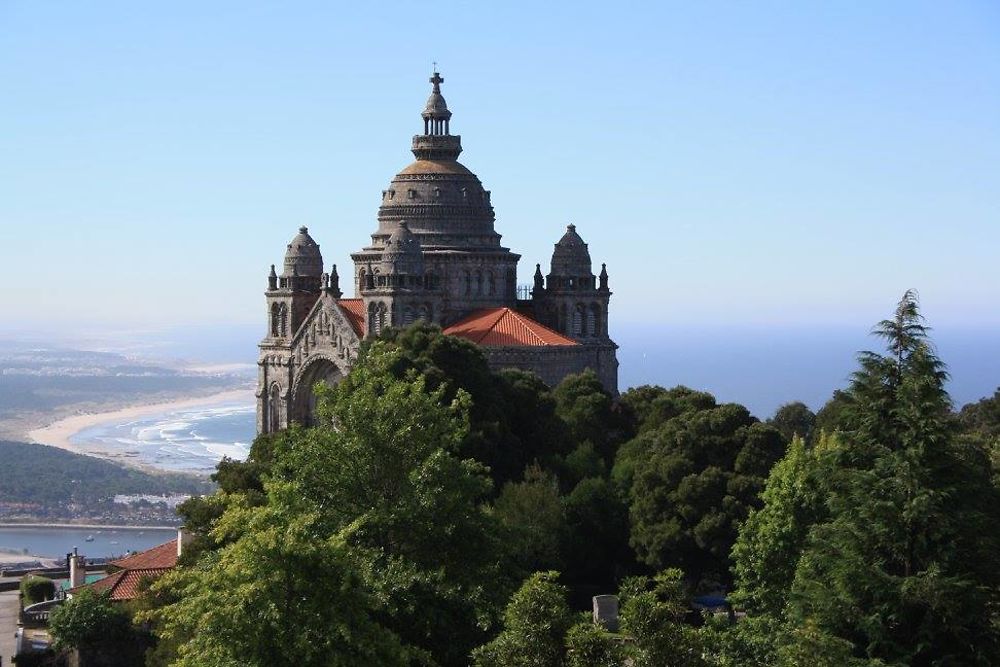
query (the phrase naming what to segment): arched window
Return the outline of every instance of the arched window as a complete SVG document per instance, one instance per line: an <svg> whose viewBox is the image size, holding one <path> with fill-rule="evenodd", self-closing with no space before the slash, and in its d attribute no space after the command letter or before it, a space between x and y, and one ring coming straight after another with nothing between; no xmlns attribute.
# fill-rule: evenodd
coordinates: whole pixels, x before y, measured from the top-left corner
<svg viewBox="0 0 1000 667"><path fill-rule="evenodd" d="M475 276L475 286L477 295L481 295L483 292L483 277L482 272L477 270Z"/></svg>
<svg viewBox="0 0 1000 667"><path fill-rule="evenodd" d="M280 334L280 305L277 303L273 303L270 310L270 335L277 338Z"/></svg>
<svg viewBox="0 0 1000 667"><path fill-rule="evenodd" d="M284 337L288 335L288 305L282 302L279 309L279 336Z"/></svg>
<svg viewBox="0 0 1000 667"><path fill-rule="evenodd" d="M403 326L409 326L413 324L415 320L415 312L413 308L409 306L405 306L403 313Z"/></svg>
<svg viewBox="0 0 1000 667"><path fill-rule="evenodd" d="M596 337L600 335L599 328L600 321L599 319L600 313L598 304L591 304L587 312L587 334L591 336Z"/></svg>
<svg viewBox="0 0 1000 667"><path fill-rule="evenodd" d="M470 272L466 271L464 274L465 280L465 294L468 295L472 293L472 278Z"/></svg>
<svg viewBox="0 0 1000 667"><path fill-rule="evenodd" d="M430 307L427 305L422 305L419 309L419 319L420 319L429 324L431 320L430 312L431 313Z"/></svg>
<svg viewBox="0 0 1000 667"><path fill-rule="evenodd" d="M276 383L271 386L268 397L267 409L268 427L268 432L272 433L277 432L280 428L280 386Z"/></svg>
<svg viewBox="0 0 1000 667"><path fill-rule="evenodd" d="M368 331L370 335L374 335L378 333L378 313L377 304L371 301L368 306Z"/></svg>
<svg viewBox="0 0 1000 667"><path fill-rule="evenodd" d="M384 302L379 302L377 307L376 320L376 333L381 333L389 325L387 308Z"/></svg>
<svg viewBox="0 0 1000 667"><path fill-rule="evenodd" d="M488 294L492 296L496 294L496 279L494 273L491 271L487 273L488 289Z"/></svg>
<svg viewBox="0 0 1000 667"><path fill-rule="evenodd" d="M583 336L584 332L585 310L584 306L581 304L574 309L573 316L572 331L574 336Z"/></svg>

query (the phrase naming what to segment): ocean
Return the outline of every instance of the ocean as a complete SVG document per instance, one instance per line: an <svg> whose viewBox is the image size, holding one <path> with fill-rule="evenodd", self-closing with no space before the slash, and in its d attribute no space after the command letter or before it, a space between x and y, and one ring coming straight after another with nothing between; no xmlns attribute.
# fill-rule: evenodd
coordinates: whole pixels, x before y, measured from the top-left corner
<svg viewBox="0 0 1000 667"><path fill-rule="evenodd" d="M228 402L221 404L178 409L135 418L128 421L99 424L85 429L73 435L69 440L75 444L86 445L88 449L99 448L123 452L132 462L168 471L210 475L220 460L225 457L241 460L245 459L255 434L255 405L244 402Z"/></svg>
<svg viewBox="0 0 1000 667"><path fill-rule="evenodd" d="M35 556L49 558L62 558L76 547L81 554L90 557L118 557L129 551L141 551L176 538L176 530L144 527L128 528L64 527L58 526L34 527L0 526L0 552L20 554Z"/></svg>

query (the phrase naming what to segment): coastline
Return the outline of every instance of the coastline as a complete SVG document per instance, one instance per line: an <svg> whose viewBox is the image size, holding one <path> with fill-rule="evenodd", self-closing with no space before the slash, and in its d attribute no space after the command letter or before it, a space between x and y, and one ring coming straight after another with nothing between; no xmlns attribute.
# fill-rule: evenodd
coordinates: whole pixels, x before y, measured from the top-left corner
<svg viewBox="0 0 1000 667"><path fill-rule="evenodd" d="M56 447L77 454L88 455L117 460L121 460L120 453L104 447L91 447L71 442L72 437L82 431L102 424L127 421L150 415L177 410L206 406L224 402L254 399L254 390L247 388L242 389L232 389L201 397L172 400L163 402L135 405L111 411L74 415L60 419L48 425L34 429L26 433L29 442Z"/></svg>

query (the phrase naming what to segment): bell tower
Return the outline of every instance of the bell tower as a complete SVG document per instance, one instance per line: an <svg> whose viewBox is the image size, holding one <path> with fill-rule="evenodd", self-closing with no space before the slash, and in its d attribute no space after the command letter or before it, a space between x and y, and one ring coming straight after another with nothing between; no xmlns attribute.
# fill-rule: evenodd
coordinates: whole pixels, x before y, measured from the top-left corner
<svg viewBox="0 0 1000 667"><path fill-rule="evenodd" d="M570 224L562 238L555 244L549 273L543 285L540 267L536 267L532 297L536 312L548 326L584 344L609 342L608 319L610 295L607 270L603 263L599 280L593 273L588 246L578 234L575 225Z"/></svg>

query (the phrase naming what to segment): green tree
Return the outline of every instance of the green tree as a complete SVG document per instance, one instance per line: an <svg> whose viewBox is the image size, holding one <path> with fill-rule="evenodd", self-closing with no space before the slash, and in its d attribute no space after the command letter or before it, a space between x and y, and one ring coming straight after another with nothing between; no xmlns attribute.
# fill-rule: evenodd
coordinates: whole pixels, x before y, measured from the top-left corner
<svg viewBox="0 0 1000 667"><path fill-rule="evenodd" d="M30 574L21 580L19 588L25 606L53 599L55 596L55 585L53 581L46 577L34 574Z"/></svg>
<svg viewBox="0 0 1000 667"><path fill-rule="evenodd" d="M992 397L985 397L976 402L965 405L958 414L959 425L963 433L980 436L987 440L1000 438L1000 388L998 388Z"/></svg>
<svg viewBox="0 0 1000 667"><path fill-rule="evenodd" d="M816 422L816 415L802 402L796 401L782 405L778 408L774 416L766 422L773 426L790 442L796 434L808 442L811 438L812 432Z"/></svg>
<svg viewBox="0 0 1000 667"><path fill-rule="evenodd" d="M998 559L1000 528L1000 503L984 452L955 437L950 401L943 387L947 375L929 343L914 293L906 292L892 319L881 322L874 332L886 342L887 354L863 352L850 388L831 484L829 519L812 527L798 564L786 613L789 627L783 641L782 654L807 654L813 642L836 648L849 645L854 659L902 665L986 665L1000 662L1000 644L995 614L1000 594Z"/></svg>
<svg viewBox="0 0 1000 667"><path fill-rule="evenodd" d="M683 622L689 608L688 596L683 583L683 573L677 569L667 569L652 579L637 577L626 582L619 594L622 601L621 620L622 632L632 639L629 655L633 667L699 667L706 664L703 658L704 649L698 631Z"/></svg>
<svg viewBox="0 0 1000 667"><path fill-rule="evenodd" d="M816 414L816 418L814 426L814 433L818 432L833 433L842 428L846 419L846 414L853 399L849 392L837 389L832 396Z"/></svg>
<svg viewBox="0 0 1000 667"><path fill-rule="evenodd" d="M621 397L620 402L634 421L634 430L639 432L656 430L666 422L682 414L711 409L717 406L715 399L711 394L680 386L668 389L662 387L645 385L627 390Z"/></svg>
<svg viewBox="0 0 1000 667"><path fill-rule="evenodd" d="M593 594L612 590L615 583L622 573L633 569L634 559L628 545L628 509L611 482L603 477L591 477L581 481L562 500L565 528L562 534L561 548L564 578L571 586L583 589Z"/></svg>
<svg viewBox="0 0 1000 667"><path fill-rule="evenodd" d="M566 423L571 441L575 447L583 443L590 443L599 456L611 467L617 448L627 437L627 426L622 414L615 410L612 398L604 389L593 370L588 369L581 373L567 376L554 390L556 405L556 414Z"/></svg>
<svg viewBox="0 0 1000 667"><path fill-rule="evenodd" d="M550 468L557 459L571 449L565 425L556 413L556 401L552 391L533 373L511 369L495 373L491 371L482 350L467 340L442 334L438 327L420 322L404 329L387 329L378 340L378 346L398 351L398 355L387 371L400 380L415 372L423 377L428 391L442 390L438 395L445 406L462 391L468 395L469 427L460 449L462 456L474 458L488 467L497 492L507 481L519 481L526 466L537 461ZM365 341L358 359L361 364L375 342Z"/></svg>
<svg viewBox="0 0 1000 667"><path fill-rule="evenodd" d="M497 518L508 532L511 549L519 565L527 572L562 566L562 558L560 541L566 530L566 518L557 482L554 477L536 465L527 468L524 482L507 483L496 501L494 509Z"/></svg>
<svg viewBox="0 0 1000 667"><path fill-rule="evenodd" d="M58 650L77 649L85 652L112 646L127 639L131 630L131 621L126 611L112 602L107 594L98 593L89 588L84 588L76 593L67 601L53 609L50 615L49 629L54 639L54 645Z"/></svg>
<svg viewBox="0 0 1000 667"><path fill-rule="evenodd" d="M567 588L557 583L559 572L537 572L529 578L513 596L504 613L503 630L496 638L475 650L472 655L475 667L560 667L565 664L565 637L573 622L573 617L566 602Z"/></svg>
<svg viewBox="0 0 1000 667"><path fill-rule="evenodd" d="M403 355L399 349L377 340L338 387L321 389L318 412L326 427L290 432L287 450L278 452L271 476L297 482L310 500L320 507L330 535L352 525L348 541L357 568L387 616L386 624L407 643L424 649L442 664L462 664L496 618L514 582L509 579L499 525L483 503L493 488L483 465L461 454L469 428L470 396L460 389L449 403L445 399L446 386L428 391L425 376L412 371L402 380L393 371Z"/></svg>
<svg viewBox="0 0 1000 667"><path fill-rule="evenodd" d="M354 568L348 543L350 528L327 538L324 517L295 483L274 481L266 486L267 504L253 507L242 499L229 508L213 530L224 547L207 554L194 566L175 569L154 585L154 592L169 599L170 603L145 614L155 625L158 637L177 652L170 663L176 667L299 666L376 664L381 665L406 665L417 652L404 646L397 636L377 621L377 603Z"/></svg>
<svg viewBox="0 0 1000 667"><path fill-rule="evenodd" d="M471 648L481 643L497 620L508 592L516 586L497 521L485 503L493 488L483 465L462 453L469 432L470 394L442 383L432 390L427 375L412 367L399 347L385 341L372 341L347 378L336 387L318 387L319 427L294 427L268 440L255 461L261 468L252 475L229 475L232 484L212 498L203 523L210 546L155 589L156 602L147 617L155 620L162 647L157 664L194 664L206 654L221 666L237 652L248 652L255 664L277 664L274 654L283 645L288 664L408 664L408 659L441 666L465 665ZM242 575L261 581L239 583ZM301 638L289 636L301 624Z"/></svg>
<svg viewBox="0 0 1000 667"><path fill-rule="evenodd" d="M626 654L622 638L609 633L601 627L588 620L584 620L571 627L566 636L567 658L567 667L621 667L625 664Z"/></svg>
<svg viewBox="0 0 1000 667"><path fill-rule="evenodd" d="M735 591L730 597L731 602L746 611L747 617L735 626L723 629L721 639L726 645L724 652L732 665L744 667L769 667L777 662L776 639L782 626L784 613L799 557L804 547L809 530L827 517L826 497L828 492L826 479L831 469L828 459L837 445L834 437L823 435L814 448L809 448L801 437L794 437L787 453L772 469L761 497L764 506L752 511L741 527L732 551Z"/></svg>
<svg viewBox="0 0 1000 667"><path fill-rule="evenodd" d="M734 600L751 614L778 617L782 614L793 581L796 566L810 528L827 517L826 499L827 489L825 482L830 466L824 464L824 456L837 446L833 436L823 436L815 448L808 448L802 437L794 437L787 453L772 469L761 497L764 506L752 511L741 527L732 551L736 588Z"/></svg>
<svg viewBox="0 0 1000 667"><path fill-rule="evenodd" d="M621 449L614 471L615 480L628 495L631 530L630 542L640 560L655 568L678 564L696 580L723 583L729 580L729 556L739 526L751 508L759 504L758 496L773 463L782 456L785 445L783 438L773 427L760 423L741 405L728 404L707 409L685 411L667 420L655 430L645 430Z"/></svg>

